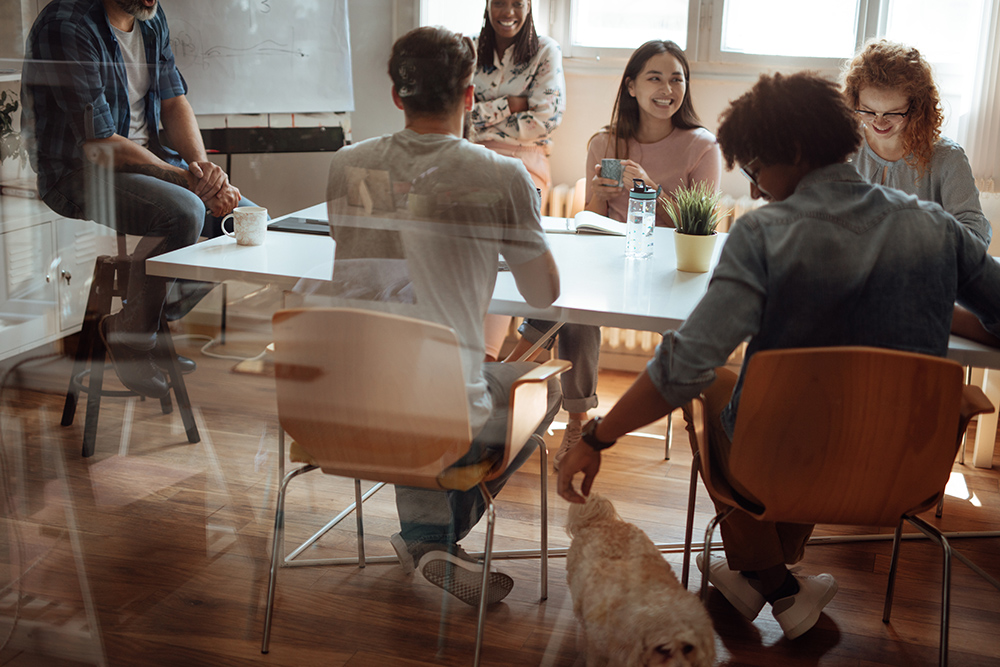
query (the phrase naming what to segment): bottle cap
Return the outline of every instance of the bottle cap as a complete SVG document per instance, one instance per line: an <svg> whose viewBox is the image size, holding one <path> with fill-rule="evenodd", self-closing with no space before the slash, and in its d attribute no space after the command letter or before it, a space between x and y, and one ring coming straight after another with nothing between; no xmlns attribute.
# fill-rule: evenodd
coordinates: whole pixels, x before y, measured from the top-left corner
<svg viewBox="0 0 1000 667"><path fill-rule="evenodd" d="M657 191L647 187L642 179L633 179L633 187L629 194L630 198L641 199L656 199Z"/></svg>

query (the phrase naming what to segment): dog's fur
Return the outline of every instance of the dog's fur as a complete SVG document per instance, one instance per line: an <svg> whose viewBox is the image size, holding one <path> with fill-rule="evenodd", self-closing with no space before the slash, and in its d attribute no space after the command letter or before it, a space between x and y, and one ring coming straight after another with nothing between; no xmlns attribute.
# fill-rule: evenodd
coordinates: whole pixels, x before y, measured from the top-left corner
<svg viewBox="0 0 1000 667"><path fill-rule="evenodd" d="M711 619L697 597L682 588L669 564L644 532L619 517L611 502L592 493L585 504L571 504L567 525L572 541L567 557L567 578L574 605L575 616L582 626L585 638L587 667L596 667L711 666L715 659L715 639Z"/></svg>

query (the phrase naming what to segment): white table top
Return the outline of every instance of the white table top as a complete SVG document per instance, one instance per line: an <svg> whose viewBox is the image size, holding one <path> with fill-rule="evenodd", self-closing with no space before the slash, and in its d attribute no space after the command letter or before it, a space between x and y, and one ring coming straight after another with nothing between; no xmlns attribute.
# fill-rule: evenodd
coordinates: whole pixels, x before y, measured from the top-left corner
<svg viewBox="0 0 1000 667"><path fill-rule="evenodd" d="M561 296L550 308L536 309L528 306L517 291L512 274L500 272L489 311L496 313L659 332L681 325L707 290L710 275L676 271L672 230L658 227L654 233L654 254L650 259L627 261L624 256L624 238L617 236L549 234L547 239L560 272ZM302 278L328 280L332 275L335 244L331 237L270 231L263 247L238 246L233 238L222 236L147 260L149 274L209 281L233 280L291 288ZM1000 351L953 335L949 343L949 357L964 364L984 368L1000 368ZM326 221L325 202L291 215ZM713 259L714 266L727 235L721 234Z"/></svg>

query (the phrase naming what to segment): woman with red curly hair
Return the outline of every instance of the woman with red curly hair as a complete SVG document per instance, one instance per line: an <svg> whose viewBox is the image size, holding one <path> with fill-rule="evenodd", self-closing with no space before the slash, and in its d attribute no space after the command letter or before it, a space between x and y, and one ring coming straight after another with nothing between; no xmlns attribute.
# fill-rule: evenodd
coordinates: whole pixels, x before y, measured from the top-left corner
<svg viewBox="0 0 1000 667"><path fill-rule="evenodd" d="M940 134L943 117L940 98L929 64L917 49L883 39L870 41L845 65L843 73L844 94L860 120L864 141L851 161L866 180L914 194L921 199L938 203L988 246L992 227L980 208L979 196L968 160L961 146Z"/></svg>

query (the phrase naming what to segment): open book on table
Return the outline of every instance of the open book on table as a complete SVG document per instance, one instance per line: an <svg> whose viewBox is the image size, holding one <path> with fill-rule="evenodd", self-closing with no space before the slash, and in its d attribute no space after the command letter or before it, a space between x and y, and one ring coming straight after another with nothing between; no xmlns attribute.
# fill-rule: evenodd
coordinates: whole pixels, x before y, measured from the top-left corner
<svg viewBox="0 0 1000 667"><path fill-rule="evenodd" d="M626 233L626 224L589 211L580 211L574 218L554 217L542 217L542 227L546 233L589 234L605 234L625 237Z"/></svg>

